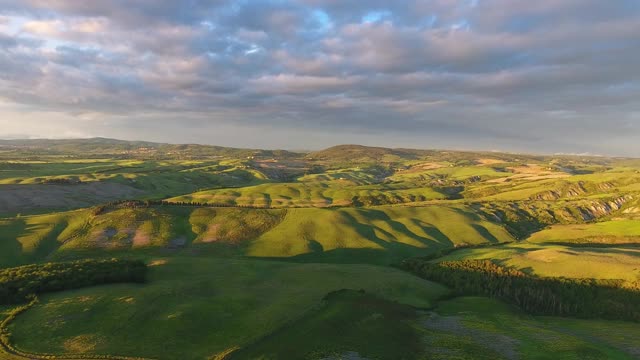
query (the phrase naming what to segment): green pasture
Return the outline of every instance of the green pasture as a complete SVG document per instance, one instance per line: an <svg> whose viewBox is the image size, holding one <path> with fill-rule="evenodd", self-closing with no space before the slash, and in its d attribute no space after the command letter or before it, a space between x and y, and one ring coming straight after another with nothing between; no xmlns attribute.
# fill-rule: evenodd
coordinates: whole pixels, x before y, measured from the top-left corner
<svg viewBox="0 0 640 360"><path fill-rule="evenodd" d="M389 264L407 257L423 255L442 249L460 245L507 242L514 240L503 227L482 218L465 206L386 207L321 209L317 208L282 209L215 208L167 205L144 208L115 208L96 215L90 209L44 215L25 216L0 220L0 266L11 266L33 261L63 258L69 253L84 252L88 254L149 250L172 251L191 248L218 256L241 256L283 258L304 261Z"/></svg>
<svg viewBox="0 0 640 360"><path fill-rule="evenodd" d="M549 245L524 243L492 247L458 250L436 261L471 259L491 259L504 265L514 267L540 276L555 277L606 279L621 279L631 282L640 281L640 249L621 245L614 247L573 247L558 245Z"/></svg>
<svg viewBox="0 0 640 360"><path fill-rule="evenodd" d="M553 317L533 317L493 299L478 297L460 297L440 303L435 311L425 314L422 320L428 359L550 359L573 359L577 360L588 359L636 359L640 351L640 324L616 321L587 320Z"/></svg>
<svg viewBox="0 0 640 360"><path fill-rule="evenodd" d="M533 234L527 241L534 243L563 242L580 244L587 243L601 243L605 244L628 243L636 243L640 242L640 221L631 219L617 219L609 221L581 224L554 225L539 232Z"/></svg>
<svg viewBox="0 0 640 360"><path fill-rule="evenodd" d="M356 185L352 179L340 177L332 180L310 181L302 183L270 183L240 188L207 190L168 199L171 202L191 202L207 204L215 204L263 207L310 207L349 206L359 199L364 202L373 197L380 204L399 203L437 199L445 199L447 195L428 187L408 188L395 188L383 185Z"/></svg>
<svg viewBox="0 0 640 360"><path fill-rule="evenodd" d="M22 350L49 353L80 353L142 356L160 359L202 359L250 344L270 333L296 320L319 305L326 294L339 289L360 289L385 299L424 308L433 306L433 301L447 293L444 287L415 277L399 270L367 265L302 264L252 260L236 260L213 258L174 258L150 258L151 270L149 283L142 285L111 285L44 295L38 305L20 316L11 328L15 345Z"/></svg>

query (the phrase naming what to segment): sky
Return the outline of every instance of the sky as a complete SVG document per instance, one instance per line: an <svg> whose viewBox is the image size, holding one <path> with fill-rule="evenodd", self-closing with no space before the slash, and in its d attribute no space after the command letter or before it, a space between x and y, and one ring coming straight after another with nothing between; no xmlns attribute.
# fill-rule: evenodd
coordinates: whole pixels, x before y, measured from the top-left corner
<svg viewBox="0 0 640 360"><path fill-rule="evenodd" d="M543 153L576 153L640 156L640 0L303 0L295 1L273 0L0 0L0 138L55 138L100 137L257 148L314 149L347 143L396 147L466 149Z"/></svg>

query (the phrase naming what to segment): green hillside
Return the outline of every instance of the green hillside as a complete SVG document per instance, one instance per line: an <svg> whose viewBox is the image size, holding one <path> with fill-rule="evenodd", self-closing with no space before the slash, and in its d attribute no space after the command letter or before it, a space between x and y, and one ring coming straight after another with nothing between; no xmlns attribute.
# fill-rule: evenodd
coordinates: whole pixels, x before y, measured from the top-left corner
<svg viewBox="0 0 640 360"><path fill-rule="evenodd" d="M209 190L169 199L170 202L191 202L205 204L218 204L236 206L275 207L314 207L347 206L359 205L365 203L372 205L378 205L398 203L405 203L447 198L447 195L430 188L412 188L406 189L389 186L369 185L353 186L341 178L330 184L323 183L319 184L298 183L284 184L265 184L237 189Z"/></svg>
<svg viewBox="0 0 640 360"><path fill-rule="evenodd" d="M565 243L588 244L611 244L640 243L640 221L632 218L625 218L587 224L579 224L555 225L532 235L528 240L534 243Z"/></svg>
<svg viewBox="0 0 640 360"><path fill-rule="evenodd" d="M578 278L613 279L620 279L630 282L640 281L640 249L636 247L625 247L623 243L617 246L601 247L574 247L558 245L548 245L521 243L488 248L472 249L462 249L437 260L440 261L471 259L490 259L504 265L522 270L540 276Z"/></svg>
<svg viewBox="0 0 640 360"><path fill-rule="evenodd" d="M55 259L81 252L169 249L178 251L189 248L226 255L245 255L255 257L285 257L304 256L305 261L312 259L343 262L390 263L409 256L416 256L455 246L474 244L505 242L513 240L504 228L483 219L464 206L396 207L382 207L367 209L340 208L336 209L261 209L184 207L168 205L136 208L120 207L98 214L91 209L45 215L34 215L0 221L1 265L8 266L47 259Z"/></svg>
<svg viewBox="0 0 640 360"><path fill-rule="evenodd" d="M150 280L147 285L110 285L43 296L39 304L21 316L12 328L13 341L17 347L30 351L48 353L79 353L142 356L160 359L203 359L248 344L293 321L314 308L327 293L342 288L361 289L386 299L424 308L432 306L432 301L443 295L447 290L442 286L424 281L398 270L365 265L298 264L263 261L172 257L149 259L151 265Z"/></svg>
<svg viewBox="0 0 640 360"><path fill-rule="evenodd" d="M348 208L331 210L311 209L289 209L284 220L270 231L263 234L251 244L248 254L252 256L262 256L277 257L307 254L304 259L312 259L329 253L329 259L350 262L367 262L379 257L392 261L403 257L416 256L444 248L463 245L512 241L512 237L501 227L482 219L465 207L431 206L433 207L380 207L368 209L356 209ZM363 250L362 254L357 250Z"/></svg>
<svg viewBox="0 0 640 360"><path fill-rule="evenodd" d="M96 137L98 138L80 139L38 139L0 140L0 155L3 151L5 156L31 156L62 155L76 157L80 154L84 156L93 156L116 155L123 157L161 158L191 158L225 156L242 158L257 154L268 156L280 156L287 157L296 155L285 150L265 150L243 149L208 145L188 144L172 144L143 141L129 141Z"/></svg>

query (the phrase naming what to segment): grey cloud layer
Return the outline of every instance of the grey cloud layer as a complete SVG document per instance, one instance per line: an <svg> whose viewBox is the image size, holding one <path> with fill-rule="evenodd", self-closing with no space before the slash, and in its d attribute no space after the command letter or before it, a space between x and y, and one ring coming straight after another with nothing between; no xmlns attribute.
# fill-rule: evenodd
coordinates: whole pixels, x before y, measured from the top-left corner
<svg viewBox="0 0 640 360"><path fill-rule="evenodd" d="M176 129L171 136L179 138L183 126L207 129L217 126L276 129L298 130L303 133L334 132L374 135L392 145L416 144L422 135L426 148L438 140L438 146L468 142L470 146L540 151L581 151L640 154L640 3L636 0L551 0L523 1L501 0L364 1L356 0L244 1L87 1L0 0L0 96L6 102L37 110L64 113L71 117L90 113L92 119L116 119L113 134L122 134L128 129ZM287 136L275 136L272 146L287 147ZM236 145L251 146L251 138L244 138ZM177 141L190 141L187 131ZM310 146L327 146L326 139Z"/></svg>

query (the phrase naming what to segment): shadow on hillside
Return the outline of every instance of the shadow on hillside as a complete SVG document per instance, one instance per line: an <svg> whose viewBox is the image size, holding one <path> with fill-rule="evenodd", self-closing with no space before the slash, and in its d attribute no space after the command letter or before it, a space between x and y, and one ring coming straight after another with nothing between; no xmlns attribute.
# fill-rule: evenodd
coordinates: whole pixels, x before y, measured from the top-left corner
<svg viewBox="0 0 640 360"><path fill-rule="evenodd" d="M472 227L486 240L491 243L495 244L500 242L487 228L481 225L477 224L471 224Z"/></svg>
<svg viewBox="0 0 640 360"><path fill-rule="evenodd" d="M449 207L449 209L472 220L477 221L481 221L483 220L481 216L474 212L468 211L455 207Z"/></svg>
<svg viewBox="0 0 640 360"><path fill-rule="evenodd" d="M422 221L418 219L411 219L412 223L417 226L421 228L423 232L429 236L438 243L441 247L453 247L454 245L453 241L441 231L436 227Z"/></svg>
<svg viewBox="0 0 640 360"><path fill-rule="evenodd" d="M343 213L345 217L352 224L354 229L364 238L374 242L383 248L388 248L393 244L402 244L397 242L390 242L377 236L376 231L384 234L389 238L397 239L399 237L393 234L399 234L407 237L416 242L426 246L441 245L448 246L454 246L448 237L435 228L430 226L428 230L423 228L427 234L429 230L434 234L433 238L424 237L417 234L408 229L406 225L391 218L388 214L383 211L371 209L358 209L357 212L361 214L366 218L372 220L379 220L384 222L391 227L392 233L372 224L365 224L360 222L352 215L346 212ZM418 247L411 246L413 249Z"/></svg>
<svg viewBox="0 0 640 360"><path fill-rule="evenodd" d="M342 248L329 250L321 252L315 252L297 255L290 257L246 257L258 260L271 260L300 263L323 263L352 264L393 265L406 258L416 256L425 256L438 250L437 248L419 248L403 244L401 244L403 248L400 252L398 250L362 248L357 249L351 248Z"/></svg>
<svg viewBox="0 0 640 360"><path fill-rule="evenodd" d="M570 248L570 251L581 253L590 252L594 253L609 254L614 254L625 255L629 256L640 257L640 251L638 251L640 244L636 244L630 245L626 244L623 246L616 246L615 248L609 247L584 247ZM571 255L575 255L572 252Z"/></svg>
<svg viewBox="0 0 640 360"><path fill-rule="evenodd" d="M0 226L0 268L20 265L23 252L23 246L13 234L18 233L24 233L27 227L26 223L21 219L13 220L12 223L6 225ZM19 232L17 231L4 231L4 227L9 227L11 226L20 228ZM13 222L19 222L17 224Z"/></svg>
<svg viewBox="0 0 640 360"><path fill-rule="evenodd" d="M45 235L33 240L35 245L30 249L25 249L22 243L17 239L16 234L22 237L28 238L32 236L41 228L42 224L27 224L23 219L14 219L12 226L19 227L19 230L2 233L0 239L2 243L0 247L2 254L1 258L6 257L6 259L0 260L0 267L7 265L19 265L24 262L42 261L48 258L50 254L54 253L62 244L58 239L61 233L67 228L68 224L66 220L56 223L47 231ZM0 233L2 229L0 226Z"/></svg>
<svg viewBox="0 0 640 360"><path fill-rule="evenodd" d="M265 208L271 208L272 204L272 198L270 194L265 192L265 193L262 194L264 198L265 204L264 203Z"/></svg>

